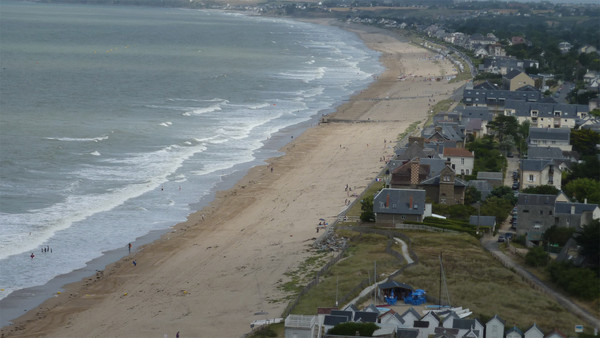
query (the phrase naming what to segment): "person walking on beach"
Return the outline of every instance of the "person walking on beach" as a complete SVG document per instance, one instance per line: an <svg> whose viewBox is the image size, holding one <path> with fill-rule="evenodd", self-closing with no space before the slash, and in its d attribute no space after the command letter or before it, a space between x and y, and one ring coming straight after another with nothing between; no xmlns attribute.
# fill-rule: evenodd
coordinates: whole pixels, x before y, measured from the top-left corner
<svg viewBox="0 0 600 338"><path fill-rule="evenodd" d="M33 252L32 252L30 256L32 260L33 260L35 256Z"/></svg>
<svg viewBox="0 0 600 338"><path fill-rule="evenodd" d="M129 253L131 253L132 244L130 242L128 245Z"/></svg>

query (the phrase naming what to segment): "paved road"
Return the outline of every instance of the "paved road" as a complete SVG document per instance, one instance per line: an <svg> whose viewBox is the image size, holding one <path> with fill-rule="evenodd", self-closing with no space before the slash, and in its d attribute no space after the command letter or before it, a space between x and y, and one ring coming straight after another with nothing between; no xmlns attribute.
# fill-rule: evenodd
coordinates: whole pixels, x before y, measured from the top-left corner
<svg viewBox="0 0 600 338"><path fill-rule="evenodd" d="M487 250L504 265L509 268L512 268L518 274L528 280L533 287L542 291L554 298L558 303L562 305L575 315L584 320L593 327L600 328L600 319L596 318L586 310L580 307L559 293L547 286L535 276L516 263L508 256L498 249L497 237L485 236L481 240L483 247Z"/></svg>

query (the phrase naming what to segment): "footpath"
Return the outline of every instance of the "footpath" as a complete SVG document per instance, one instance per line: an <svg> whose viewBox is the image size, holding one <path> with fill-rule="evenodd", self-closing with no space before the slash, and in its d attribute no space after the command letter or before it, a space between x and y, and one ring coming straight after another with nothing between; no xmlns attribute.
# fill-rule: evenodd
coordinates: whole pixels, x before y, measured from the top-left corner
<svg viewBox="0 0 600 338"><path fill-rule="evenodd" d="M544 292L554 298L561 305L596 329L600 328L600 320L587 311L571 301L571 300L549 287L534 275L516 263L508 256L501 251L498 246L497 237L487 235L481 238L481 245L488 251L506 267L513 270L525 280L533 287Z"/></svg>

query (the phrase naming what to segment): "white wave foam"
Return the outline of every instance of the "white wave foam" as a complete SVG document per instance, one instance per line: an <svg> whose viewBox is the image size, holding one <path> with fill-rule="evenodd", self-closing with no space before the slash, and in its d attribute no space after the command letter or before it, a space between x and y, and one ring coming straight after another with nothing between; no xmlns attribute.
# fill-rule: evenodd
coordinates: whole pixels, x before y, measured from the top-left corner
<svg viewBox="0 0 600 338"><path fill-rule="evenodd" d="M158 125L168 127L172 125L173 123L169 121L161 123Z"/></svg>
<svg viewBox="0 0 600 338"><path fill-rule="evenodd" d="M94 151L89 154L95 156L100 156L101 155L98 151Z"/></svg>
<svg viewBox="0 0 600 338"><path fill-rule="evenodd" d="M48 137L45 139L57 141L72 142L98 142L106 140L110 137L108 136L100 136L102 137L88 138L79 138L59 137Z"/></svg>

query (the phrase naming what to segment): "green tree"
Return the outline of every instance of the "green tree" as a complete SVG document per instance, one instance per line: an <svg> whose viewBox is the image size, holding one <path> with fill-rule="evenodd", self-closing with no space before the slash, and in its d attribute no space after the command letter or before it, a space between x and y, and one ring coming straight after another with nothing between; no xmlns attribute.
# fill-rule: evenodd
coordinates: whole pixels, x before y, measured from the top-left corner
<svg viewBox="0 0 600 338"><path fill-rule="evenodd" d="M488 122L487 126L489 130L493 131L494 134L501 144L505 139L509 136L516 137L519 127L519 125L515 117L513 116L498 115L493 121Z"/></svg>
<svg viewBox="0 0 600 338"><path fill-rule="evenodd" d="M480 211L481 215L494 216L496 217L496 221L498 224L504 221L508 216L514 205L510 201L506 199L493 196L489 196L481 206Z"/></svg>
<svg viewBox="0 0 600 338"><path fill-rule="evenodd" d="M575 234L574 238L577 243L581 248L579 253L586 258L586 262L591 266L598 268L600 264L600 220L593 220L590 224L586 225L579 231Z"/></svg>
<svg viewBox="0 0 600 338"><path fill-rule="evenodd" d="M466 188L465 193L465 202L464 200L465 205L470 205L479 202L481 199L481 192L474 187L470 186Z"/></svg>
<svg viewBox="0 0 600 338"><path fill-rule="evenodd" d="M579 129L581 130L572 129L570 136L570 143L573 147L573 149L583 156L595 155L597 154L596 145L600 143L600 135L599 133L589 129Z"/></svg>
<svg viewBox="0 0 600 338"><path fill-rule="evenodd" d="M511 188L507 186L500 186L495 188L490 192L490 196L494 196L509 201L513 206L517 203L518 199L514 194Z"/></svg>
<svg viewBox="0 0 600 338"><path fill-rule="evenodd" d="M575 231L575 228L559 227L555 225L546 230L543 236L543 241L548 243L557 244L561 247L565 245L568 240L572 237Z"/></svg>
<svg viewBox="0 0 600 338"><path fill-rule="evenodd" d="M374 197L373 195L365 197L361 201L361 208L362 212L360 216L361 221L364 222L374 222L375 220L375 215L373 209L373 203Z"/></svg>
<svg viewBox="0 0 600 338"><path fill-rule="evenodd" d="M561 191L557 189L557 188L551 185L542 185L538 186L535 186L526 188L522 190L523 193L532 194L539 194L556 195Z"/></svg>
<svg viewBox="0 0 600 338"><path fill-rule="evenodd" d="M584 202L587 198L588 203L593 203L600 204L600 181L595 180L588 178L578 178L568 182L564 188L565 193L571 198L575 199L580 202Z"/></svg>
<svg viewBox="0 0 600 338"><path fill-rule="evenodd" d="M525 261L527 265L535 267L541 267L546 266L549 260L549 257L542 247L532 247L527 253L525 257Z"/></svg>

